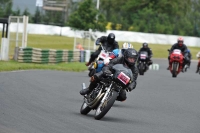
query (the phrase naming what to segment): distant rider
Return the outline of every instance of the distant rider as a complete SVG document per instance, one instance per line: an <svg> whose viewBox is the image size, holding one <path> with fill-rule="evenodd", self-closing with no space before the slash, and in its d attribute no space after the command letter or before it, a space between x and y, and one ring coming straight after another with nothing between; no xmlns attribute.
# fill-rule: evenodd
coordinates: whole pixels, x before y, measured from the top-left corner
<svg viewBox="0 0 200 133"><path fill-rule="evenodd" d="M133 45L130 43L124 42L126 43L123 43L122 47L119 53L119 57L123 56L124 51L129 48L133 48Z"/></svg>
<svg viewBox="0 0 200 133"><path fill-rule="evenodd" d="M187 52L187 46L183 43L184 41L183 37L178 37L177 41L178 42L174 44L171 48L169 52L168 61L169 61L169 65L167 69L169 70L170 66L170 54L174 51L172 50L177 49L181 50L182 54L183 52L184 60L183 67L186 66L184 65L189 63L189 58Z"/></svg>
<svg viewBox="0 0 200 133"><path fill-rule="evenodd" d="M110 62L107 66L104 66L101 72L97 73L93 76L91 78L91 82L88 88L81 90L80 93L82 95L88 94L96 87L97 83L101 80L102 76L104 76L112 74L112 66L114 66L116 64L122 64L127 67L131 69L133 74L133 82L129 84L129 86L125 89L128 91L132 91L136 86L136 82L138 75L138 70L135 64L136 60L137 60L138 54L136 50L131 48L128 49L124 51L124 56L115 58L112 60ZM126 100L126 91L124 90L122 90L117 98L118 101L122 101Z"/></svg>
<svg viewBox="0 0 200 133"><path fill-rule="evenodd" d="M103 48L109 52L111 52L115 49L119 49L119 46L117 41L115 41L115 35L112 33L111 33L107 36L103 36L97 39L96 44L97 46L100 42L102 44ZM88 66L97 58L100 53L102 49L102 48L100 45L99 48L93 53L91 55L89 62L86 63L86 66Z"/></svg>
<svg viewBox="0 0 200 133"><path fill-rule="evenodd" d="M142 49L141 47L139 51L138 50L138 54L139 56L142 51L146 51L148 53L148 57L147 62L148 60L148 66L152 64L153 63L151 59L153 55L151 48L148 47L148 43L144 42L142 45Z"/></svg>

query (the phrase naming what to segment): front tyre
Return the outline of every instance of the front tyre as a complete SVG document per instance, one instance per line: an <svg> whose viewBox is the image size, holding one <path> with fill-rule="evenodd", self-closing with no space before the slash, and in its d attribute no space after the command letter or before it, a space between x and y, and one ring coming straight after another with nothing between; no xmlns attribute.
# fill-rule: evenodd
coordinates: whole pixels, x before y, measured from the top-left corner
<svg viewBox="0 0 200 133"><path fill-rule="evenodd" d="M97 120L99 120L105 116L105 115L110 109L113 105L115 101L116 100L118 95L119 95L118 92L114 91L112 92L112 96L111 94L108 98L105 99L103 103L100 103L100 104L96 110L95 113L95 117L93 117Z"/></svg>
<svg viewBox="0 0 200 133"><path fill-rule="evenodd" d="M80 112L81 114L86 115L91 111L91 108L84 102L86 101L84 101L81 107Z"/></svg>
<svg viewBox="0 0 200 133"><path fill-rule="evenodd" d="M176 63L173 63L172 68L172 77L177 77L177 71L178 63L174 62Z"/></svg>
<svg viewBox="0 0 200 133"><path fill-rule="evenodd" d="M139 73L140 75L144 75L144 67L145 67L143 63L140 63L139 66Z"/></svg>

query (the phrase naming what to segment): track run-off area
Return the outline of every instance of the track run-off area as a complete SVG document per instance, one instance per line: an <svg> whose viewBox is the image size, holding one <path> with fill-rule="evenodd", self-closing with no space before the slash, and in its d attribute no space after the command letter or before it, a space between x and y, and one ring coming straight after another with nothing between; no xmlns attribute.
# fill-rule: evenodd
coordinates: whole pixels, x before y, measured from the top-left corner
<svg viewBox="0 0 200 133"><path fill-rule="evenodd" d="M87 115L80 115L80 108L84 99L79 93L83 81L88 87L89 81L88 72L70 72L62 71L40 70L19 71L11 72L0 72L0 133L200 133L200 75L195 73L197 62L193 61L190 68L186 73L180 73L176 78L172 78L171 74L167 69L167 60L157 59L153 59L154 63L159 65L159 69L147 71L143 76L138 76L137 87L131 92L127 93L127 100L123 102L116 101L110 111L100 120L94 120L94 109Z"/></svg>

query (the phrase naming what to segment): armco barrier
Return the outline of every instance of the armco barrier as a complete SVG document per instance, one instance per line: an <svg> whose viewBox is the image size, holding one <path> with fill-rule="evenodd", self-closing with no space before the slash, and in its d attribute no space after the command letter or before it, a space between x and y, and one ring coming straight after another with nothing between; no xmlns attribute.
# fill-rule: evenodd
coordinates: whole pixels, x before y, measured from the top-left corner
<svg viewBox="0 0 200 133"><path fill-rule="evenodd" d="M84 51L80 51L64 50L58 50L52 49L46 50L35 48L19 48L18 58L18 62L31 63L51 63L68 62L84 62L85 60L85 53Z"/></svg>

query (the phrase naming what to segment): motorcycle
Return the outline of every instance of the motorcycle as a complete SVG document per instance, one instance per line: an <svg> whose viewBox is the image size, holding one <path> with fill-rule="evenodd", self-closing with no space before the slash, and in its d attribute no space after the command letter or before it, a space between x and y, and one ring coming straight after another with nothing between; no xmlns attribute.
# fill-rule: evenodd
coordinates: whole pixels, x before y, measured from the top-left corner
<svg viewBox="0 0 200 133"><path fill-rule="evenodd" d="M119 49L116 49L111 52L106 51L101 44L99 44L102 48L101 52L100 53L93 63L91 63L91 64L88 68L89 72L88 76L90 77L94 75L96 73L100 72L105 64L108 64L110 60L116 57L119 51Z"/></svg>
<svg viewBox="0 0 200 133"><path fill-rule="evenodd" d="M80 111L81 114L86 115L92 110L96 110L94 118L99 121L102 117L103 118L113 105L119 94L121 90L125 88L130 84L133 79L132 70L125 67L121 64L117 64L112 67L113 71L114 69L114 74L109 75L102 77L96 88L94 88L92 92L91 92L87 95L85 95L83 100L84 100L82 105ZM84 89L85 87L81 88Z"/></svg>
<svg viewBox="0 0 200 133"><path fill-rule="evenodd" d="M182 50L176 49L174 49L172 53L170 55L170 65L169 69L172 74L172 77L177 77L177 76L180 72L182 70L186 69L187 65L184 66L186 67L183 67L184 57L181 51ZM168 50L169 52L171 51L169 50Z"/></svg>
<svg viewBox="0 0 200 133"><path fill-rule="evenodd" d="M149 65L148 67L148 53L145 51L141 51L139 55L138 62L138 67L139 73L140 75L144 75L144 74L148 69Z"/></svg>

